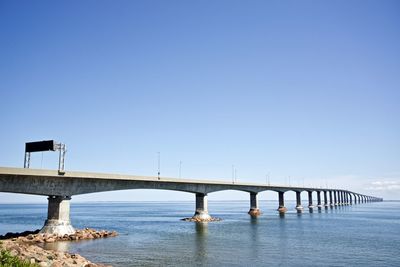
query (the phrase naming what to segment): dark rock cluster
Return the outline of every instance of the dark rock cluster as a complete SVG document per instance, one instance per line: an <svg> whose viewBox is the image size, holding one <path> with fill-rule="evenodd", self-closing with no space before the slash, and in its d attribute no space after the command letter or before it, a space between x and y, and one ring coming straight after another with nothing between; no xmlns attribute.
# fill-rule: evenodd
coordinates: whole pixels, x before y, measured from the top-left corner
<svg viewBox="0 0 400 267"><path fill-rule="evenodd" d="M182 221L193 222L209 222L218 221L222 221L222 219L221 218L211 217L207 219L205 219L194 216L194 217L185 218L181 219Z"/></svg>

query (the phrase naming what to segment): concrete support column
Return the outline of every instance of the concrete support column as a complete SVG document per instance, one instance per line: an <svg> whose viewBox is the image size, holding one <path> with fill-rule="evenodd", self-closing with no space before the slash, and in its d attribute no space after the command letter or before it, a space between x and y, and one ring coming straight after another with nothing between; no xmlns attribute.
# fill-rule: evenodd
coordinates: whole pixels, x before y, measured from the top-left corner
<svg viewBox="0 0 400 267"><path fill-rule="evenodd" d="M324 193L324 207L327 209L329 206L328 202L327 191L323 191Z"/></svg>
<svg viewBox="0 0 400 267"><path fill-rule="evenodd" d="M354 204L353 203L353 197L351 193L349 193L349 197L350 205Z"/></svg>
<svg viewBox="0 0 400 267"><path fill-rule="evenodd" d="M338 206L337 191L333 191L334 199L334 205L337 206Z"/></svg>
<svg viewBox="0 0 400 267"><path fill-rule="evenodd" d="M348 196L347 192L343 192L344 200L345 205L349 205Z"/></svg>
<svg viewBox="0 0 400 267"><path fill-rule="evenodd" d="M318 210L321 210L322 206L321 199L321 192L319 191L317 191L317 204Z"/></svg>
<svg viewBox="0 0 400 267"><path fill-rule="evenodd" d="M338 206L342 206L343 204L342 198L341 191L339 191L337 192L338 196Z"/></svg>
<svg viewBox="0 0 400 267"><path fill-rule="evenodd" d="M308 191L308 194L309 204L308 208L312 210L314 208L313 203L312 195L312 191Z"/></svg>
<svg viewBox="0 0 400 267"><path fill-rule="evenodd" d="M301 192L296 192L296 209L298 213L300 213L304 210L303 209L301 202Z"/></svg>
<svg viewBox="0 0 400 267"><path fill-rule="evenodd" d="M334 200L333 199L333 192L331 191L329 191L330 205L330 206L332 209L335 204Z"/></svg>
<svg viewBox="0 0 400 267"><path fill-rule="evenodd" d="M41 233L56 234L62 236L66 234L71 234L75 233L75 229L72 226L70 222L70 201L71 197L67 196L48 196L48 215L44 225L40 232Z"/></svg>
<svg viewBox="0 0 400 267"><path fill-rule="evenodd" d="M248 213L249 214L252 216L259 216L261 213L260 209L258 207L258 200L257 193L250 192L250 209Z"/></svg>
<svg viewBox="0 0 400 267"><path fill-rule="evenodd" d="M279 206L277 210L281 213L285 213L287 210L287 209L284 204L284 192L278 192L279 198Z"/></svg>
<svg viewBox="0 0 400 267"><path fill-rule="evenodd" d="M192 218L199 221L209 221L211 220L211 216L208 213L208 201L207 194L201 193L196 193L196 208L194 216Z"/></svg>

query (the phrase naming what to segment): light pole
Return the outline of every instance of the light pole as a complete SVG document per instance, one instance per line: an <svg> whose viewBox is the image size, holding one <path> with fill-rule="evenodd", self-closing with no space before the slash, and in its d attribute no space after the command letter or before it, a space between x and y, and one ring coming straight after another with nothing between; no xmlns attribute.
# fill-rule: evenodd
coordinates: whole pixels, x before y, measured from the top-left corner
<svg viewBox="0 0 400 267"><path fill-rule="evenodd" d="M181 178L181 173L182 161L180 161L179 164L179 178Z"/></svg>
<svg viewBox="0 0 400 267"><path fill-rule="evenodd" d="M235 177L235 181L237 184L237 169L235 168L234 173Z"/></svg>
<svg viewBox="0 0 400 267"><path fill-rule="evenodd" d="M158 180L160 180L160 152L158 152Z"/></svg>
<svg viewBox="0 0 400 267"><path fill-rule="evenodd" d="M235 168L233 164L232 166L232 181L233 185L235 181Z"/></svg>

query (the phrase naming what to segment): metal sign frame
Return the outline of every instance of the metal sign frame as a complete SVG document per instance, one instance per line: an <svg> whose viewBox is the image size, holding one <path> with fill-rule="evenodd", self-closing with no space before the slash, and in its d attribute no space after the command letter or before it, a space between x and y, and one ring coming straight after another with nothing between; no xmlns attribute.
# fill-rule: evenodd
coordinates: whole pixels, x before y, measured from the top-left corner
<svg viewBox="0 0 400 267"><path fill-rule="evenodd" d="M58 143L53 140L48 140L44 141L41 141L25 143L25 149L24 168L28 168L30 167L30 163L31 153L35 152L54 151L59 151L59 163L58 170L59 174L64 174L65 172L65 156L67 149L66 150L66 145L62 143Z"/></svg>

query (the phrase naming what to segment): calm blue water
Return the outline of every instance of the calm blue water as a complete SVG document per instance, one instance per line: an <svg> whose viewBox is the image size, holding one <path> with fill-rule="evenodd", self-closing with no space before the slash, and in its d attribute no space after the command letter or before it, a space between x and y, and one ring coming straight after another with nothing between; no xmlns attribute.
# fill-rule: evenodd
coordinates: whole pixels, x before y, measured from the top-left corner
<svg viewBox="0 0 400 267"><path fill-rule="evenodd" d="M290 210L282 219L276 211L277 202L259 202L264 214L256 220L247 215L249 203L245 201L225 202L209 202L210 214L225 219L220 222L201 224L180 221L181 218L192 216L194 209L194 202L138 202L77 204L72 202L72 223L77 228L91 227L98 229L116 230L121 234L115 238L77 242L61 243L59 247L82 255L95 262L111 264L116 267L123 266L284 266L400 266L400 202L383 202L354 205L310 213L306 211L299 216L293 209L295 205L289 201L286 205ZM46 217L47 205L0 205L0 233L40 229Z"/></svg>

